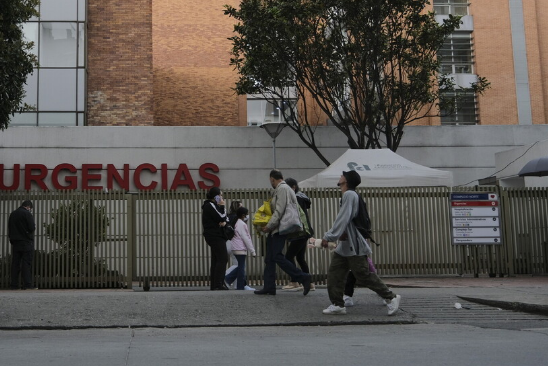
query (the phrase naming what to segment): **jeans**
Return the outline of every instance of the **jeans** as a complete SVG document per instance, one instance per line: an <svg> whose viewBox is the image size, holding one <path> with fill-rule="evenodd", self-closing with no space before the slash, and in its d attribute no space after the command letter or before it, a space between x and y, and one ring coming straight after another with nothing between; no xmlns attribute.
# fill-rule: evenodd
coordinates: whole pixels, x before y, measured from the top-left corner
<svg viewBox="0 0 548 366"><path fill-rule="evenodd" d="M275 291L276 287L276 264L293 279L297 282L302 282L310 275L297 268L294 263L290 262L282 253L284 246L285 246L286 236L277 234L271 234L267 237L264 274L264 290L269 291Z"/></svg>
<svg viewBox="0 0 548 366"><path fill-rule="evenodd" d="M210 289L212 290L222 288L224 284L224 280L226 267L228 259L228 256L226 248L226 239L219 237L205 237L206 243L210 246L211 252L210 277Z"/></svg>
<svg viewBox="0 0 548 366"><path fill-rule="evenodd" d="M234 254L238 262L238 267L225 276L225 281L230 285L237 279L237 290L244 290L245 283L246 269L246 255L242 255Z"/></svg>
<svg viewBox="0 0 548 366"><path fill-rule="evenodd" d="M20 272L23 282L23 288L33 288L33 283L31 270L34 252L34 246L32 242L18 242L12 245L12 256L11 279L11 288L16 289L20 288L19 276Z"/></svg>
<svg viewBox="0 0 548 366"><path fill-rule="evenodd" d="M304 238L290 242L288 247L286 251L285 257L291 262L295 265L295 257L302 271L306 273L310 273L308 265L305 259L306 250L308 242L308 238ZM298 282L293 278L291 278L291 282Z"/></svg>
<svg viewBox="0 0 548 366"><path fill-rule="evenodd" d="M330 300L336 306L344 307L344 302L343 298L345 282L350 269L356 280L356 284L361 287L366 287L377 293L382 298L388 300L394 299L395 295L376 274L370 272L367 256L351 256L347 257L341 256L334 252L328 272L327 287Z"/></svg>

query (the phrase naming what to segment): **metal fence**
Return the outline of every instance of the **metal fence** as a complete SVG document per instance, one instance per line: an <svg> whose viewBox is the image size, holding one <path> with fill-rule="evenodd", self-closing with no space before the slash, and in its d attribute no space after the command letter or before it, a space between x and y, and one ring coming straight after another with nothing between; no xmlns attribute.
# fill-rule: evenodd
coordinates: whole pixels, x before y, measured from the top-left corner
<svg viewBox="0 0 548 366"><path fill-rule="evenodd" d="M0 287L9 287L11 250L7 235L7 217L23 200L32 199L37 227L35 242L36 251L33 269L36 285L41 288L106 288L130 286L135 282L142 286L208 286L210 261L209 250L201 234L201 207L205 198L205 191L159 192L145 191L134 194L122 192L0 192L0 216L4 224L0 224ZM458 191L493 191L500 195L504 236L501 245L470 245L456 246L451 244L450 189L441 187L420 188L363 188L358 190L366 199L372 220L374 239L382 245L373 247L373 258L380 276L476 274L504 275L548 273L548 189L500 189L496 187L462 188ZM312 189L305 191L313 203L310 213L312 225L319 237L330 228L337 214L341 195L339 189ZM253 286L261 284L266 241L250 226L258 257L248 257L247 266L248 283ZM239 200L253 213L271 195L268 189L224 190L226 201ZM329 252L319 249L308 249L307 258L314 281L320 284L325 283L330 257ZM277 279L281 283L289 278L280 271Z"/></svg>

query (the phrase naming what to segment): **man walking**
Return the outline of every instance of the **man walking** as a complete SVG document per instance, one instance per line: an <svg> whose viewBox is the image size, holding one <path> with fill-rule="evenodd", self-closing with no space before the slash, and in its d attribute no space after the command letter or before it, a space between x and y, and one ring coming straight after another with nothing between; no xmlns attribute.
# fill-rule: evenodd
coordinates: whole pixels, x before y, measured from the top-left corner
<svg viewBox="0 0 548 366"><path fill-rule="evenodd" d="M263 232L268 233L266 244L266 249L264 275L264 285L263 289L253 292L258 295L276 295L276 264L293 279L303 284L303 294L307 295L310 290L311 284L311 276L295 266L295 264L286 259L282 253L286 240L286 235L280 235L278 229L281 219L285 212L287 205L298 203L294 191L285 182L282 173L278 170L272 170L270 173L270 181L272 186L275 190L271 201L272 213L272 217L262 230Z"/></svg>
<svg viewBox="0 0 548 366"><path fill-rule="evenodd" d="M359 201L361 197L355 192L355 188L361 183L361 178L356 171L343 172L337 185L341 188L342 195L341 206L332 228L323 236L322 247L327 247L328 243L338 240L338 244L333 254L328 272L327 287L330 300L332 304L322 312L328 315L347 314L343 297L346 277L351 269L355 277L358 286L367 287L375 292L387 302L388 315L393 315L398 309L401 297L393 293L376 274L370 272L367 258L372 252L367 240L359 233L353 222L359 211Z"/></svg>
<svg viewBox="0 0 548 366"><path fill-rule="evenodd" d="M23 285L22 289L35 289L33 285L31 269L34 252L34 243L35 222L31 212L33 207L32 202L27 200L23 202L21 206L10 214L8 222L8 235L12 247L11 289L20 289L19 276L21 272L23 281Z"/></svg>

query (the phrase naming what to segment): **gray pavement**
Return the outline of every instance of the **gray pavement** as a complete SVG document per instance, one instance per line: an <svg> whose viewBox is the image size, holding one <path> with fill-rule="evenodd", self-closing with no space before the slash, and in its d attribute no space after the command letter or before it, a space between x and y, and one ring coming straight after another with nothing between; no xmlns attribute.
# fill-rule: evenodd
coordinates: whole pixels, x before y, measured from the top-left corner
<svg viewBox="0 0 548 366"><path fill-rule="evenodd" d="M454 311L454 299L460 299L464 302L480 303L505 309L534 312L543 316L548 316L548 277L521 276L500 278L446 277L428 277L383 278L385 282L402 296L401 310L394 316L389 317L379 298L368 289L357 289L355 296L356 306L348 309L347 315L337 316L322 315L322 310L329 305L327 291L321 287L305 296L298 292L289 292L278 290L277 296L259 296L250 291L209 291L204 288L152 288L148 293L137 287L129 290L64 290L0 291L0 329L8 330L25 329L65 329L143 327L174 328L201 327L246 327L269 326L378 324L411 324L423 322L415 314L419 299L428 299L428 303L437 303Z"/></svg>

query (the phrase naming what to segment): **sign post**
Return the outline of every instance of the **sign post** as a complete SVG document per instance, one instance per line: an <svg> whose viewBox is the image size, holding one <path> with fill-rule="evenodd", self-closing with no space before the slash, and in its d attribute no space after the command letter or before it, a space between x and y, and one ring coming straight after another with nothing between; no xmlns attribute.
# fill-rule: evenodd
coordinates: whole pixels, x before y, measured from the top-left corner
<svg viewBox="0 0 548 366"><path fill-rule="evenodd" d="M502 244L502 231L501 226L499 200L497 194L493 193L474 192L470 193L451 193L450 197L451 209L452 233L452 245L458 245L497 244Z"/></svg>

